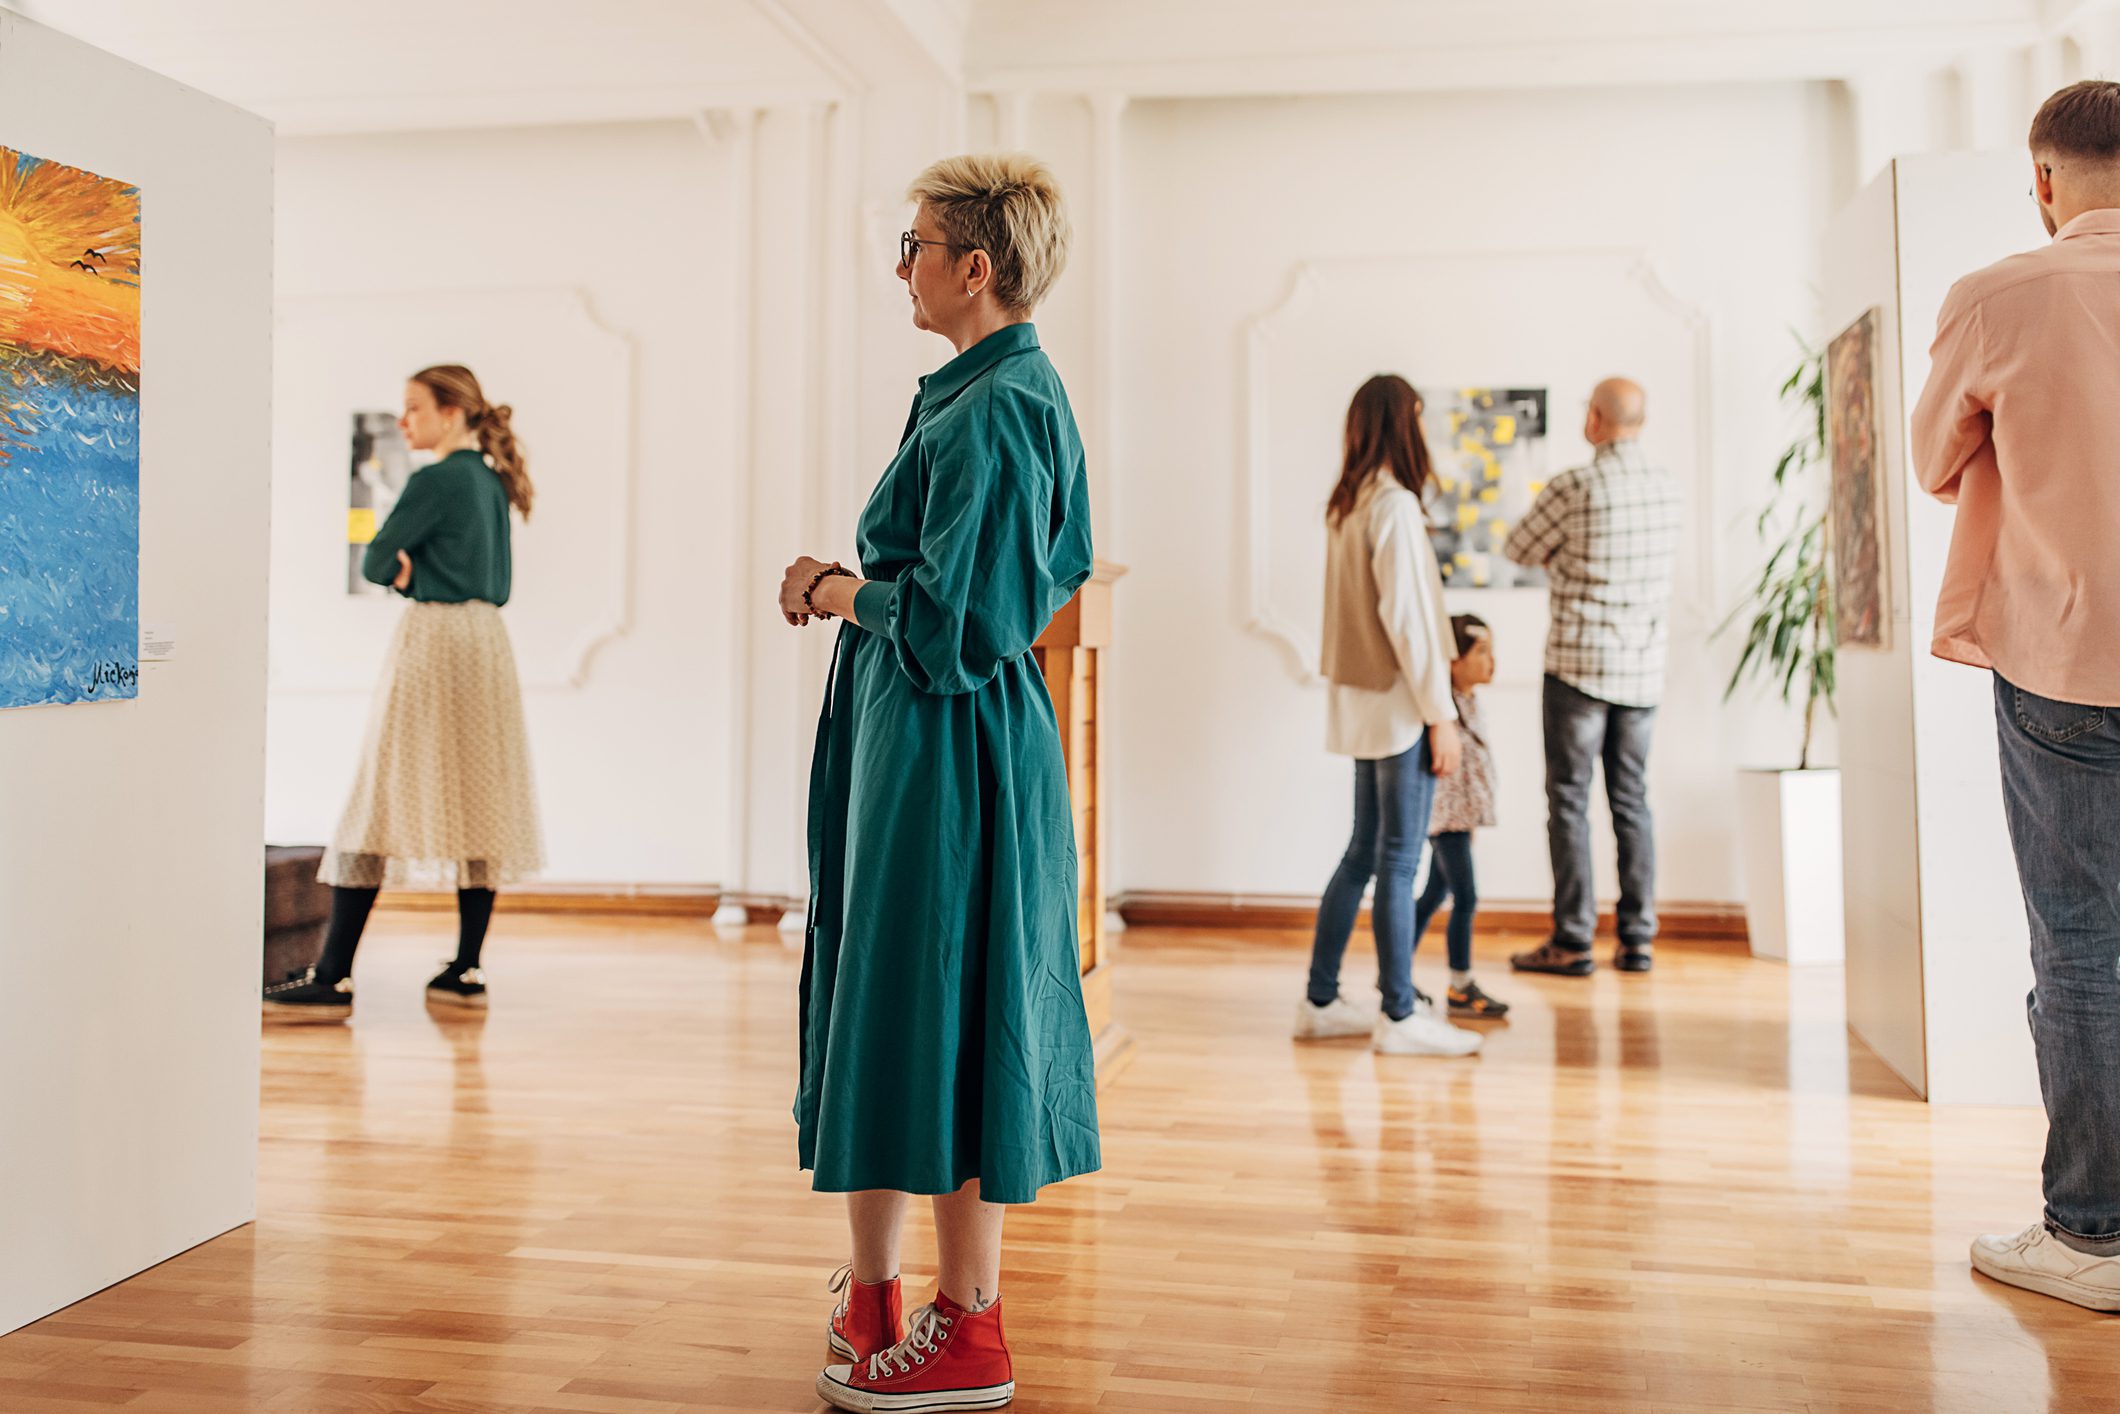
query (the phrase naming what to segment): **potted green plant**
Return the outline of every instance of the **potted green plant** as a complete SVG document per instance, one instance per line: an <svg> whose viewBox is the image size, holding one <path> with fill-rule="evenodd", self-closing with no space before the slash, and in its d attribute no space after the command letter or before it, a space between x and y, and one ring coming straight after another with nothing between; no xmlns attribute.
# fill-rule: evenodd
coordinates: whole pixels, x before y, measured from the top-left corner
<svg viewBox="0 0 2120 1414"><path fill-rule="evenodd" d="M1782 386L1781 399L1799 419L1798 429L1774 465L1772 493L1755 526L1769 554L1747 593L1718 630L1719 635L1744 624L1744 641L1724 694L1726 702L1749 681L1763 682L1792 707L1802 694L1802 733L1796 767L1742 770L1739 782L1739 821L1745 873L1748 929L1753 955L1797 963L1838 963L1844 955L1839 771L1810 765L1820 706L1833 711L1836 635L1832 601L1828 533L1829 489L1820 485L1827 463L1826 356L1804 345L1800 362Z"/></svg>

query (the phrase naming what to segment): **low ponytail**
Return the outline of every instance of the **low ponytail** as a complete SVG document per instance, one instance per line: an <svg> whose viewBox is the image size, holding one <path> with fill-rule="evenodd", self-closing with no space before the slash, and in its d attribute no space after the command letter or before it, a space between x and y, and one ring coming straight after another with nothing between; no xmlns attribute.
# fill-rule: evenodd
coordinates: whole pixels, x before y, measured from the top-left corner
<svg viewBox="0 0 2120 1414"><path fill-rule="evenodd" d="M510 503L528 520L535 491L527 471L527 456L512 430L512 406L488 404L476 376L463 365L438 365L417 372L412 378L429 389L440 407L462 409L469 429L477 436L480 450L502 482Z"/></svg>
<svg viewBox="0 0 2120 1414"><path fill-rule="evenodd" d="M512 429L512 406L501 404L488 407L473 423L482 451L502 481L509 500L528 522L535 489L527 472L526 456Z"/></svg>

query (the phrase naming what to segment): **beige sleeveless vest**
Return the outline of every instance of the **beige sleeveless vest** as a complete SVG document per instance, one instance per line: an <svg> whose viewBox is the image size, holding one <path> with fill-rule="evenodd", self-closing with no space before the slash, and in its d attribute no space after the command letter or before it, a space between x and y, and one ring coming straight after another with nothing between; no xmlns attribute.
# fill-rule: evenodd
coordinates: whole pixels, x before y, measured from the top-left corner
<svg viewBox="0 0 2120 1414"><path fill-rule="evenodd" d="M1352 510L1336 524L1328 524L1321 672L1332 683L1374 691L1388 690L1399 677L1399 665L1379 616L1380 598L1372 567L1373 547L1370 534L1370 510L1384 484L1382 476L1366 482Z"/></svg>

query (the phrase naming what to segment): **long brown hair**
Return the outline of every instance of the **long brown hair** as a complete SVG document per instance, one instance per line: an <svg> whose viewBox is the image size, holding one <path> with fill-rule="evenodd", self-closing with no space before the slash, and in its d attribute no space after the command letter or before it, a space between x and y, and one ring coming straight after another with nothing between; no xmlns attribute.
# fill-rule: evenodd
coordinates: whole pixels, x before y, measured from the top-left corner
<svg viewBox="0 0 2120 1414"><path fill-rule="evenodd" d="M460 408L465 414L468 428L477 435L479 447L503 482L508 499L528 521L535 491L527 471L527 455L512 431L512 408L505 404L489 404L475 375L463 365L437 365L414 373L413 380L428 388L441 408Z"/></svg>
<svg viewBox="0 0 2120 1414"><path fill-rule="evenodd" d="M1349 406L1346 424L1343 469L1326 508L1328 521L1335 524L1353 510L1363 485L1379 467L1388 466L1396 480L1425 502L1434 479L1431 460L1419 422L1421 400L1412 385L1397 375L1379 374L1360 386Z"/></svg>

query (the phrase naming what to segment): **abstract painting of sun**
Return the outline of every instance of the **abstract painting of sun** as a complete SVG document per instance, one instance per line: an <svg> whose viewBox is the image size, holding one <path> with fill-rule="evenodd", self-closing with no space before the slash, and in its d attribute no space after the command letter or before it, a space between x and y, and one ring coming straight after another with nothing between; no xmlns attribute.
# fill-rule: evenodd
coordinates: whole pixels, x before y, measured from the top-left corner
<svg viewBox="0 0 2120 1414"><path fill-rule="evenodd" d="M139 673L140 192L131 185L0 146L0 708L136 697Z"/></svg>

